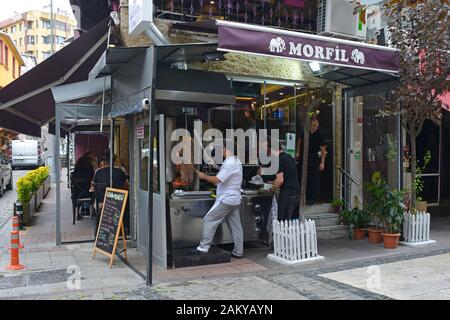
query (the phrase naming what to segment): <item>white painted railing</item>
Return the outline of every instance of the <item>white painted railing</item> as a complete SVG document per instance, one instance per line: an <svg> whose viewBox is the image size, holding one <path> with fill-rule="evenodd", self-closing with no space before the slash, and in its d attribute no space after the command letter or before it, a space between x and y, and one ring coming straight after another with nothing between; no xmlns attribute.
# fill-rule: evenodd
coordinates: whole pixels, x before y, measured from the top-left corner
<svg viewBox="0 0 450 320"><path fill-rule="evenodd" d="M289 220L280 222L276 220L273 221L273 237L274 253L268 255L268 258L286 264L291 264L300 263L304 261L324 259L318 255L317 238L315 222L309 219L302 223L298 220Z"/></svg>
<svg viewBox="0 0 450 320"><path fill-rule="evenodd" d="M409 243L422 243L430 241L430 213L420 212L413 214L409 213L405 213L404 215L403 230L403 234L404 242Z"/></svg>

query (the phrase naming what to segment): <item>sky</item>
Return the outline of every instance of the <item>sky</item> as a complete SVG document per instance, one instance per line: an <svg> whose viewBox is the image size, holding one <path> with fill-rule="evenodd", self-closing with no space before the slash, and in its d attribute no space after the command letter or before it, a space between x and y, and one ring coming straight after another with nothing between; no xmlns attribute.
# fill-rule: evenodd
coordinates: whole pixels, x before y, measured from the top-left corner
<svg viewBox="0 0 450 320"><path fill-rule="evenodd" d="M1 5L0 14L0 21L2 21L12 17L16 14L24 12L33 9L40 9L45 10L50 12L50 7L44 8L44 7L50 4L50 0L0 0ZM59 8L66 11L72 16L72 12L69 0L53 0L54 12Z"/></svg>

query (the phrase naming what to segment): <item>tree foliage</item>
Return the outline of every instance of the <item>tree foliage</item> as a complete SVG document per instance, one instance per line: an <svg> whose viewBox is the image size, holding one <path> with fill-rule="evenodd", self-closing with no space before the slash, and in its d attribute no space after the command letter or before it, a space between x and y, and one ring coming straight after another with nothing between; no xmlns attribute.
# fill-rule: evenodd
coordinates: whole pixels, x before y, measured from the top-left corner
<svg viewBox="0 0 450 320"><path fill-rule="evenodd" d="M386 1L385 8L390 43L398 50L400 68L398 85L390 94L381 113L385 115L401 114L402 122L411 139L411 169L412 181L415 181L416 169L416 147L415 142L416 138L421 131L425 120L430 120L439 125L441 117L442 103L439 99L440 95L450 90L450 76L449 43L450 34L448 17L449 11L448 1L436 0L419 1L395 0ZM411 196L412 204L415 205L415 190L411 188L412 192Z"/></svg>

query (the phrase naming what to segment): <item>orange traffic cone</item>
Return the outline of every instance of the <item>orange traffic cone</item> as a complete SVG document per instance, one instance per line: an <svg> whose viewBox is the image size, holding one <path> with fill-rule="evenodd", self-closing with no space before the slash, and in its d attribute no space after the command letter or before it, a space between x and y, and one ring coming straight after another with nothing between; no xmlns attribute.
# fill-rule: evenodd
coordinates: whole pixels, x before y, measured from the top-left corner
<svg viewBox="0 0 450 320"><path fill-rule="evenodd" d="M20 239L19 222L19 218L17 216L13 216L12 219L12 230L14 231L18 231L19 243L19 249L23 249L25 247L20 243Z"/></svg>
<svg viewBox="0 0 450 320"><path fill-rule="evenodd" d="M11 255L11 263L10 265L6 267L6 269L15 270L19 270L24 269L24 266L20 264L19 259L19 232L17 231L11 231L11 251L10 249Z"/></svg>

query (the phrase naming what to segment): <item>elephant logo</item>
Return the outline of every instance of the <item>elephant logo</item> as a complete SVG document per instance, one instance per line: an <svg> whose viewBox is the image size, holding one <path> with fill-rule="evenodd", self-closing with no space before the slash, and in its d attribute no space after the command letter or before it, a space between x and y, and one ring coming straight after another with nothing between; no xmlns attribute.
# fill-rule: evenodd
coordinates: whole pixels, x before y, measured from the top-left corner
<svg viewBox="0 0 450 320"><path fill-rule="evenodd" d="M358 50L359 49L354 49L352 52L351 57L354 62L360 64L364 64L365 62L365 57L363 52Z"/></svg>
<svg viewBox="0 0 450 320"><path fill-rule="evenodd" d="M279 53L284 51L285 49L286 51L286 44L284 40L280 37L275 38L271 39L269 47L270 52L277 52Z"/></svg>

